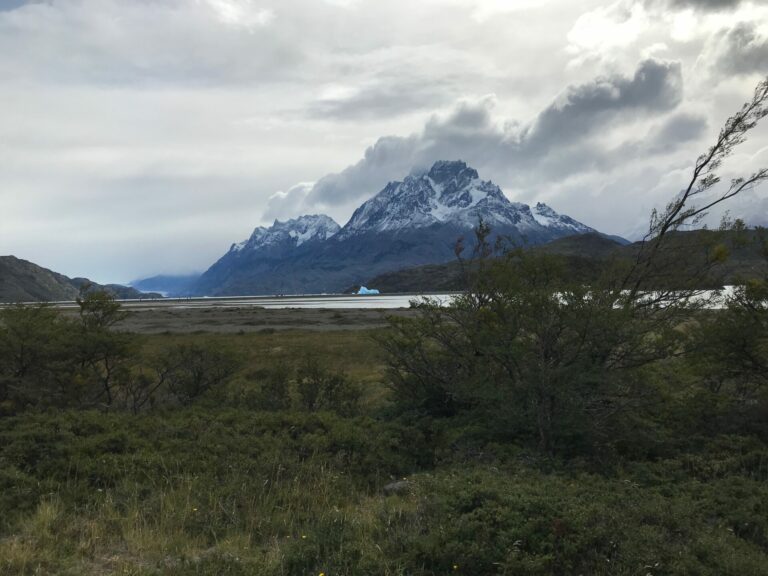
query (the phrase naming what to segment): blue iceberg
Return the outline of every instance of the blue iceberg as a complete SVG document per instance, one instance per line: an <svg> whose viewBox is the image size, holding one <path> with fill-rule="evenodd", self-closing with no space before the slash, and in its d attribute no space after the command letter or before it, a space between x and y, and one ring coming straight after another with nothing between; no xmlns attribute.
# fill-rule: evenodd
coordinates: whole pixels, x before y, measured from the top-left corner
<svg viewBox="0 0 768 576"><path fill-rule="evenodd" d="M356 295L376 295L380 294L379 290L375 289L369 289L365 286L361 286L358 291Z"/></svg>

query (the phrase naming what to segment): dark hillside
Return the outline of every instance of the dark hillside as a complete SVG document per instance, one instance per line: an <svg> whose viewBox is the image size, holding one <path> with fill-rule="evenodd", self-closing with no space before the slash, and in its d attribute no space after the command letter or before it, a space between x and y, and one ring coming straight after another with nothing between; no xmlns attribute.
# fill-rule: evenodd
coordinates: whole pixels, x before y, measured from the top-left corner
<svg viewBox="0 0 768 576"><path fill-rule="evenodd" d="M31 262L11 256L0 256L0 302L33 302L72 301L77 297L82 286L89 285L96 289L102 289L119 299L129 299L145 297L160 297L159 294L143 293L133 288L112 284L103 286L84 278L71 279L63 275L37 265Z"/></svg>
<svg viewBox="0 0 768 576"><path fill-rule="evenodd" d="M671 268L665 275L682 273L686 266L690 269L699 268L713 260L703 281L706 286L718 286L737 283L744 279L765 276L768 272L768 261L765 250L765 239L761 231L756 230L724 233L719 231L699 230L675 233L669 237L664 250ZM568 268L575 277L587 281L600 273L608 262L615 259L631 261L636 258L641 246L640 242L625 245L599 234L592 233L560 238L543 245L530 248L535 251L565 256ZM442 264L411 267L379 275L367 280L362 284L388 293L463 290L462 269L457 261Z"/></svg>

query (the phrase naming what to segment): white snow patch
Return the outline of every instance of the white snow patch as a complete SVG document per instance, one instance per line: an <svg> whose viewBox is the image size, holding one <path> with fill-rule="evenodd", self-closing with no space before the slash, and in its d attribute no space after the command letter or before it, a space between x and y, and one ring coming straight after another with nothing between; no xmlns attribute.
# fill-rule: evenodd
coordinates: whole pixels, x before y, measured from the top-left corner
<svg viewBox="0 0 768 576"><path fill-rule="evenodd" d="M542 214L536 211L532 211L532 215L536 222L545 227L550 227L559 223L558 219L550 216Z"/></svg>

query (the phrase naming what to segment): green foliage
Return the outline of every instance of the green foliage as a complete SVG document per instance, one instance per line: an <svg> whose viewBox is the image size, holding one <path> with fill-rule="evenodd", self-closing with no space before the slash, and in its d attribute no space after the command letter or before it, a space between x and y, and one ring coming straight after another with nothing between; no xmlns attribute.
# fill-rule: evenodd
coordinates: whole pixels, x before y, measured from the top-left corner
<svg viewBox="0 0 768 576"><path fill-rule="evenodd" d="M172 395L183 405L187 405L207 392L220 386L230 378L238 369L240 362L238 356L228 349L214 344L203 345L199 344L182 344L168 350L157 361L157 369Z"/></svg>
<svg viewBox="0 0 768 576"><path fill-rule="evenodd" d="M703 382L714 392L727 392L745 399L754 399L756 392L768 382L768 297L755 294L763 287L757 283L752 283L744 287L738 288L734 297L730 298L724 310L703 315L689 347L691 360Z"/></svg>
<svg viewBox="0 0 768 576"><path fill-rule="evenodd" d="M732 293L726 296L724 309L710 311L699 315L695 326L690 329L691 336L687 344L686 354L687 366L697 383L698 399L706 398L711 422L720 430L757 433L768 439L768 429L765 416L768 411L768 277L745 278L742 284L734 288ZM752 242L765 242L763 230L759 230ZM764 253L768 262L768 249Z"/></svg>
<svg viewBox="0 0 768 576"><path fill-rule="evenodd" d="M421 305L420 319L392 319L393 330L379 339L390 354L390 377L398 399L403 405L433 416L449 416L468 411L478 414L493 428L503 428L511 437L528 438L544 451L579 449L579 443L608 440L625 406L635 406L648 393L641 385L641 369L650 362L667 356L679 345L681 333L674 329L676 309L641 308L634 302L624 302L622 293L608 284L587 286L570 280L562 257L514 249L504 256L474 266L471 290L458 298L450 308L428 302Z"/></svg>
<svg viewBox="0 0 768 576"><path fill-rule="evenodd" d="M86 287L81 293L77 300L79 308L80 321L86 331L102 331L113 327L127 316L127 312L123 310L121 306L110 293L103 291L89 291Z"/></svg>
<svg viewBox="0 0 768 576"><path fill-rule="evenodd" d="M44 304L31 306L17 305L0 309L0 416L32 407L67 406L73 401L72 384L77 368L73 360L78 344L77 326L73 322L63 319L58 311Z"/></svg>
<svg viewBox="0 0 768 576"><path fill-rule="evenodd" d="M474 289L449 310L427 302L415 320L393 320L393 328L375 336L389 352L391 399L378 385L381 357L368 343L353 355L342 335L160 336L142 339L115 331L108 301L93 302L86 318L67 319L47 307L5 308L0 333L2 374L12 385L0 429L0 566L3 574L415 574L762 574L768 558L768 459L764 376L765 298L760 281L748 283L719 311L625 307L609 286L602 293L570 282L561 259L515 251L502 260L481 263ZM406 490L385 493L382 486L404 477Z"/></svg>
<svg viewBox="0 0 768 576"><path fill-rule="evenodd" d="M296 373L296 387L301 407L306 410L313 411L329 410L344 415L353 415L356 411L360 400L361 390L340 373L333 373L323 368L315 357L307 357Z"/></svg>
<svg viewBox="0 0 768 576"><path fill-rule="evenodd" d="M661 307L641 297L627 301L610 281L587 287L571 280L562 258L514 250L504 258L472 264L472 290L449 308L425 302L414 319L393 319L391 329L375 335L389 355L389 397L380 385L382 356L366 340L361 350L348 351L360 335L281 333L227 337L202 334L140 338L113 329L120 312L107 298L88 302L74 320L45 307L12 307L2 311L0 370L8 383L0 428L0 572L11 575L52 574L219 575L370 574L430 576L439 574L762 575L768 562L768 396L765 385L766 295L762 279L745 283L722 310L699 310L683 302ZM383 489L397 479L400 489Z"/></svg>
<svg viewBox="0 0 768 576"><path fill-rule="evenodd" d="M209 391L220 387L232 377L241 364L240 356L227 347L216 343L182 343L163 348L161 352L147 355L142 352L143 340L136 335L116 330L115 325L125 317L125 313L111 295L101 292L87 292L78 299L79 314L76 320L63 316L61 312L46 305L25 306L19 305L0 309L0 416L30 409L77 407L109 410L127 408L135 413L159 403L189 404Z"/></svg>
<svg viewBox="0 0 768 576"><path fill-rule="evenodd" d="M247 372L244 378L235 381L230 385L227 400L231 405L242 406L255 410L279 411L293 409L299 411L320 412L327 411L350 417L360 413L363 399L363 389L358 383L353 381L343 372L328 368L327 363L321 363L314 355L307 355L293 369L282 362Z"/></svg>
<svg viewBox="0 0 768 576"><path fill-rule="evenodd" d="M285 363L280 363L272 369L264 370L255 375L258 379L259 383L254 399L252 393L250 404L253 408L272 411L289 409L291 406L291 371Z"/></svg>
<svg viewBox="0 0 768 576"><path fill-rule="evenodd" d="M546 475L528 470L506 471L477 468L473 470L454 469L419 481L424 526L441 526L413 539L406 551L412 565L424 565L426 574L448 573L455 564L466 574L487 574L760 574L766 553L764 487L759 482L727 477L702 485L686 480L663 484L649 484L627 471L617 478L575 473ZM754 494L746 502L739 499L744 493Z"/></svg>
<svg viewBox="0 0 768 576"><path fill-rule="evenodd" d="M0 507L0 562L5 574L148 574L398 574L429 575L452 573L475 574L762 574L768 555L768 451L762 442L726 436L697 450L650 462L636 461L597 474L563 461L548 465L498 445L480 446L482 454L468 459L464 452L437 465L423 456L431 451L426 438L409 424L304 412L262 413L230 409L211 410L200 404L160 415L72 411L54 415L29 413L0 422ZM387 496L380 488L392 478L408 477L408 491Z"/></svg>

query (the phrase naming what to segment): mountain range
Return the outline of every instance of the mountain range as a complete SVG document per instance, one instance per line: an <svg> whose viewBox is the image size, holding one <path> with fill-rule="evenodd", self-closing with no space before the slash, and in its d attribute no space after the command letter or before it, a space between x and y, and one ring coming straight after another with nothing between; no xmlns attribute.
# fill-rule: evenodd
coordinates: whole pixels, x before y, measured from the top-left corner
<svg viewBox="0 0 768 576"><path fill-rule="evenodd" d="M510 201L495 183L480 179L478 172L462 161L438 161L427 171L409 175L401 181L390 182L380 192L357 208L348 222L342 228L327 215L307 215L282 222L276 220L272 227L257 227L248 239L235 244L195 282L187 285L186 294L216 296L237 295L316 293L337 292L380 274L417 265L443 263L455 258L454 246L459 238L472 236L472 229L482 220L491 226L494 236L504 236L517 243L536 245L567 236L598 232L592 228L541 203L534 206Z"/></svg>
<svg viewBox="0 0 768 576"><path fill-rule="evenodd" d="M133 287L96 284L84 278L70 278L13 256L0 256L0 302L75 300L83 287L105 290L122 299L160 296L159 291L168 295L195 296L332 293L347 292L362 284L387 292L451 290L462 289L461 269L456 262L456 243L463 238L469 249L474 239L473 230L481 220L491 226L493 237L504 237L508 242L566 256L574 276L589 282L611 259L632 259L641 245L601 233L539 202L533 206L508 200L497 184L479 178L478 172L461 161L440 161L425 171L388 184L377 194L357 208L343 228L327 215L313 214L256 228L246 240L232 244L229 250L202 275L157 276L133 283ZM707 284L717 285L768 272L760 238L745 240L725 237L730 258L714 267ZM687 255L685 261L692 265L701 262L702 248L724 240L713 232L704 230L681 233L670 241L670 250Z"/></svg>

